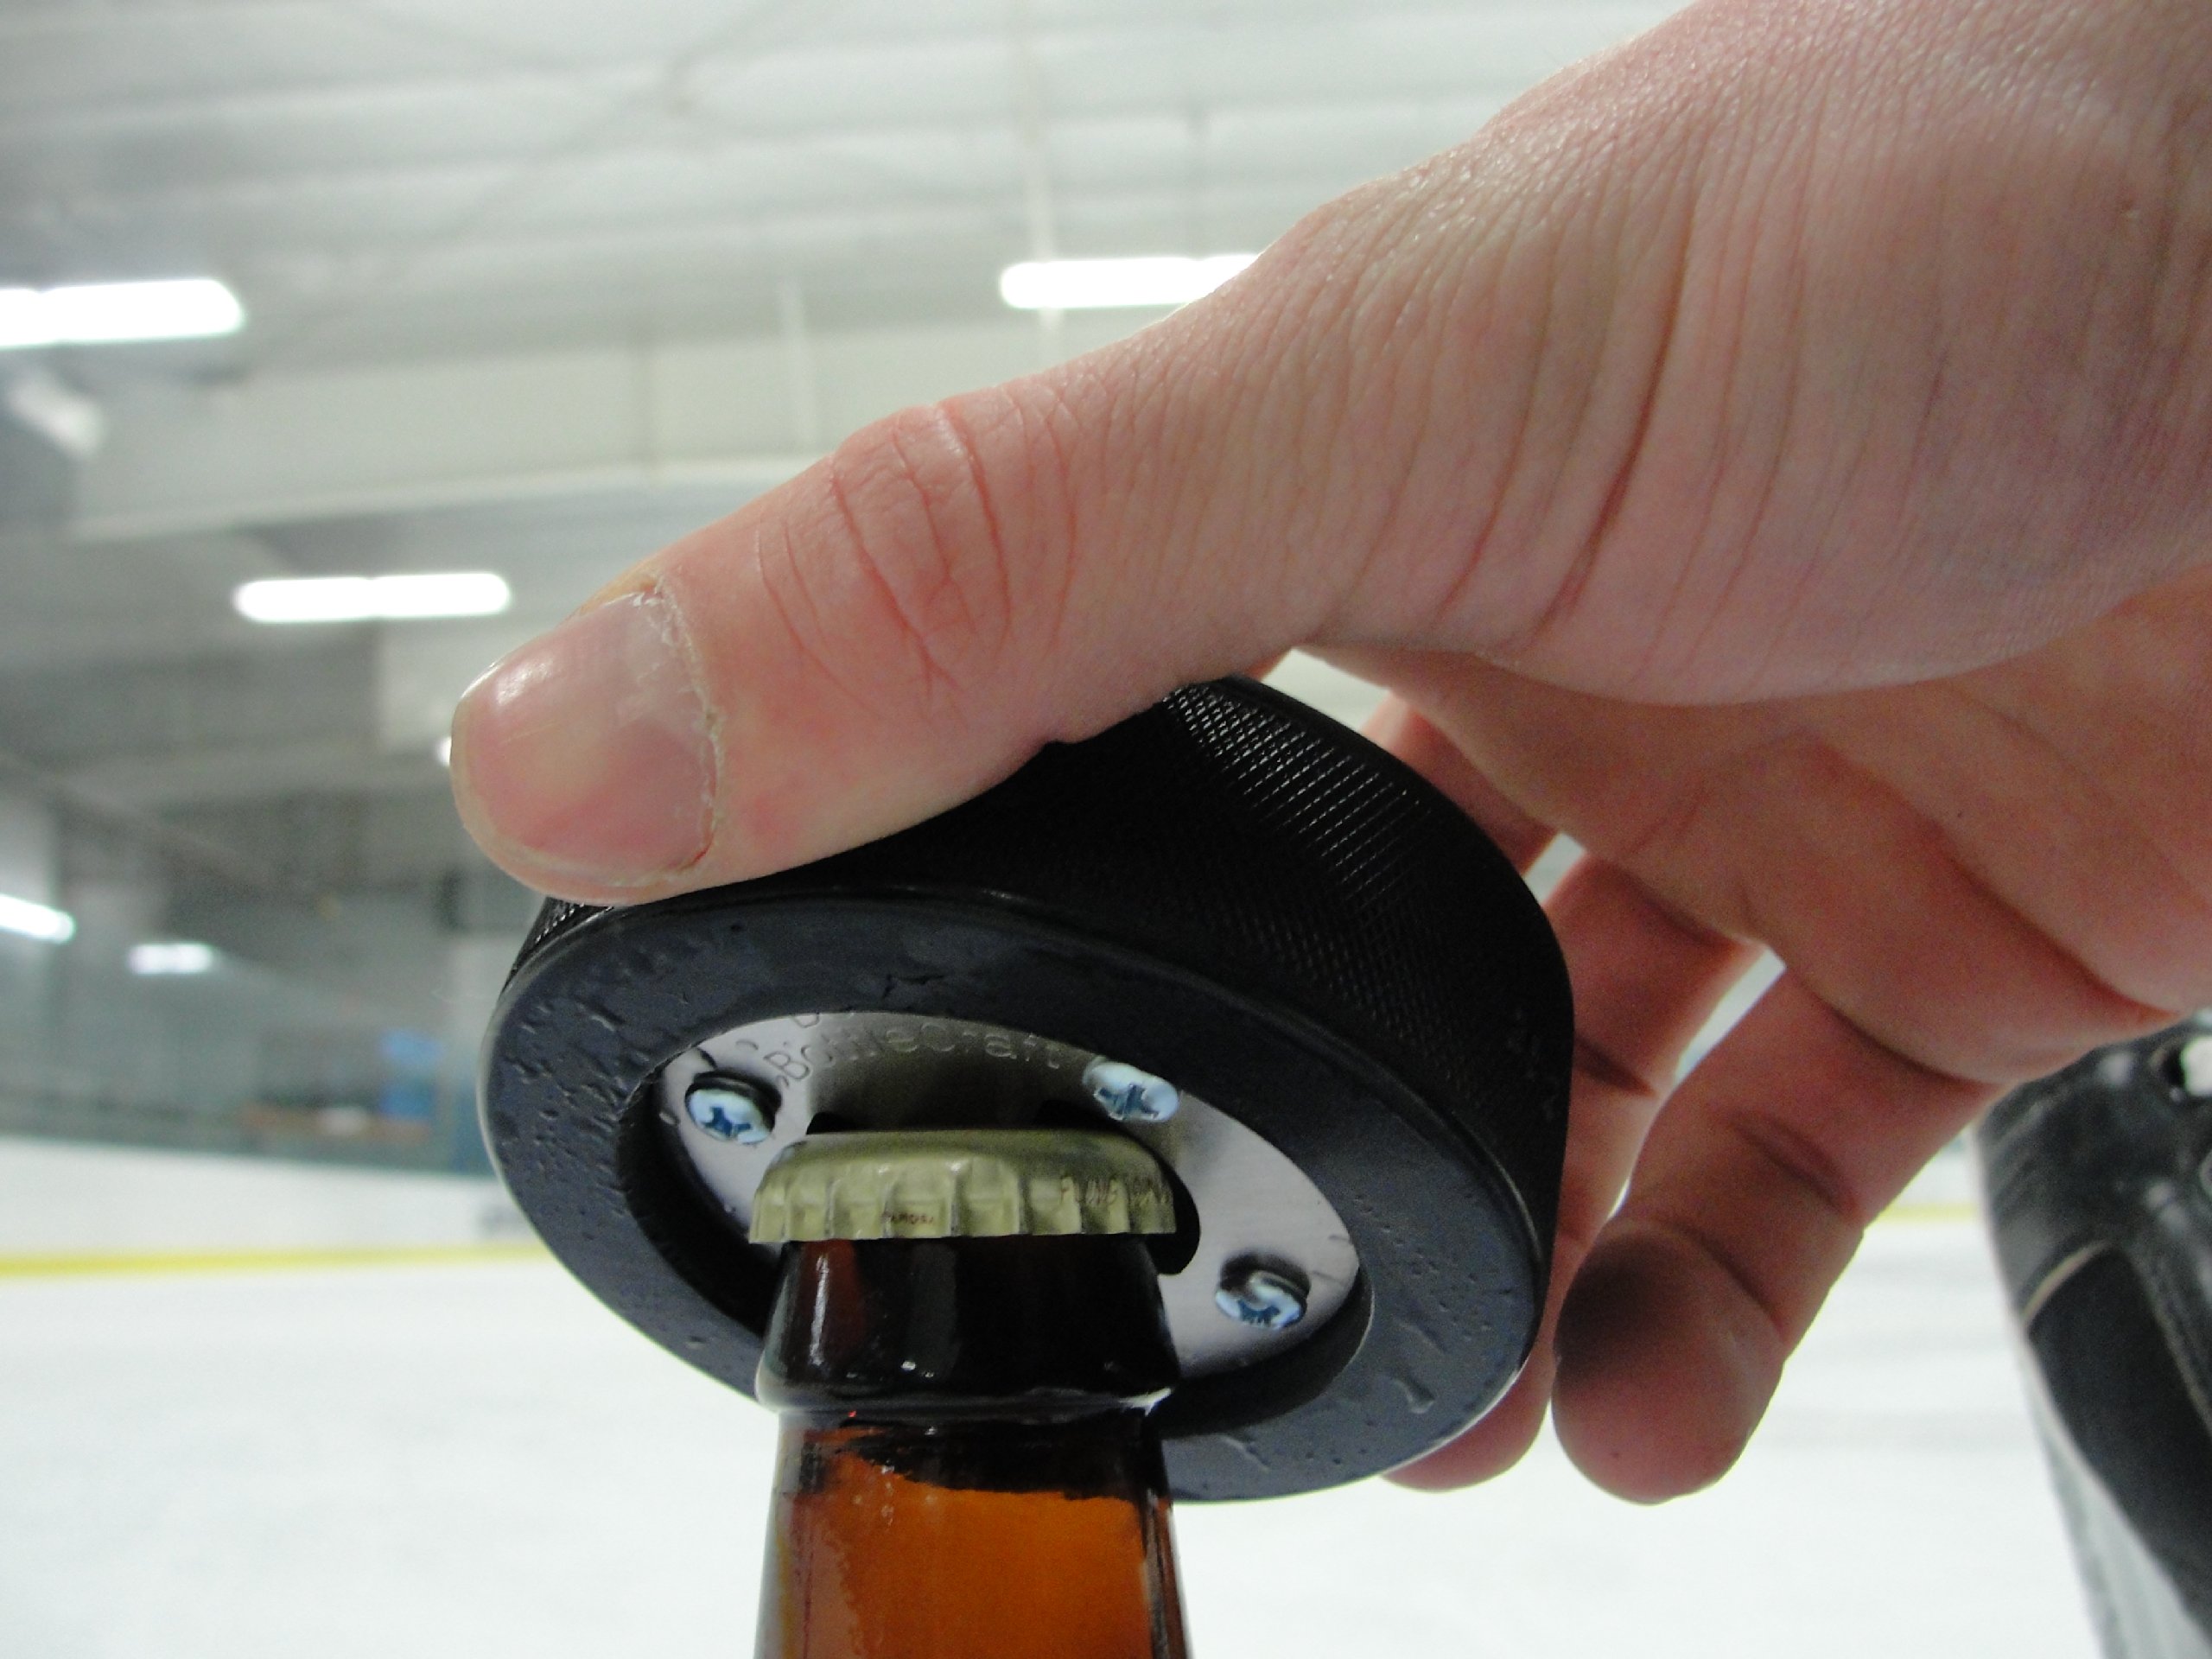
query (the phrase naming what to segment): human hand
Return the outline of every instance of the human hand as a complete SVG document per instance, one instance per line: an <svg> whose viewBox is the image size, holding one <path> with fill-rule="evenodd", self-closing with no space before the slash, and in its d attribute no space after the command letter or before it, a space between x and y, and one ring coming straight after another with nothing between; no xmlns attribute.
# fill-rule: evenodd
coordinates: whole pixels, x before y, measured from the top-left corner
<svg viewBox="0 0 2212 1659"><path fill-rule="evenodd" d="M2212 589L2190 576L2212 524L2212 13L2182 2L1707 0L1647 37L1538 89L1464 148L1317 212L1232 286L1130 340L1049 372L879 423L796 480L660 554L479 683L456 717L454 776L466 819L493 857L548 891L624 902L767 872L893 830L988 785L1046 741L1089 735L1169 690L1306 644L1396 690L1376 730L1527 860L1557 828L1590 849L1551 904L1576 983L1580 1047L1559 1271L1557 1421L1592 1478L1636 1497L1688 1491L1728 1466L1863 1223L1998 1088L2212 997L2212 771L2203 765ZM1444 1483L1502 1467L1535 1431L1553 1374L1548 1346L1505 1407L1408 1478ZM1790 971L1659 1111L1681 1048L1758 940ZM1581 1259L1632 1168L1630 1200Z"/></svg>
<svg viewBox="0 0 2212 1659"><path fill-rule="evenodd" d="M2141 1034L2212 995L2212 574L2177 580L2038 652L1980 671L1906 686L1698 708L1645 706L1561 690L1450 653L1362 654L1349 665L1389 681L1427 714L1386 705L1377 734L1442 783L1524 865L1561 829L1586 849L1548 903L1576 991L1577 1058L1549 1317L1559 1327L1506 1400L1461 1441L1401 1476L1417 1484L1459 1484L1510 1465L1538 1429L1557 1362L1557 1426L1570 1454L1599 1483L1630 1497L1663 1497L1707 1483L1730 1465L1863 1230L1928 1159L2009 1084L2050 1071L2121 1032ZM1681 1052L1747 963L1756 938L1789 965L1743 1021L1669 1095Z"/></svg>

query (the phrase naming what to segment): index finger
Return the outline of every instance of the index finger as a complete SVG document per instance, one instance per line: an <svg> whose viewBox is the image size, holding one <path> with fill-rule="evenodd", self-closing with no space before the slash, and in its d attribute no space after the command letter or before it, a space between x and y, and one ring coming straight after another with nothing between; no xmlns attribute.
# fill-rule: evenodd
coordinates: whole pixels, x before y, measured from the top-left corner
<svg viewBox="0 0 2212 1659"><path fill-rule="evenodd" d="M1681 1085L1647 1139L1629 1196L1586 1260L1560 1315L1554 1414L1562 1445L1592 1481L1624 1497L1653 1502L1707 1485L1732 1465L1757 1426L1791 1353L1870 1224L1923 1165L1996 1096L1996 1086L1945 1075L1884 1047L1786 974Z"/></svg>

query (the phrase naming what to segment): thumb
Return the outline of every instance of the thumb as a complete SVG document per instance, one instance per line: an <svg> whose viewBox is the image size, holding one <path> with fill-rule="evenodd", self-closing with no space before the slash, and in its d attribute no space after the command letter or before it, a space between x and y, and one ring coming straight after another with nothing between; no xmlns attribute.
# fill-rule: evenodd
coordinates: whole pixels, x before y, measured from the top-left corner
<svg viewBox="0 0 2212 1659"><path fill-rule="evenodd" d="M1359 302L1386 276L1344 275L1365 210L1353 202L1289 239L1236 283L1139 336L1052 372L896 415L861 430L798 478L644 562L574 616L494 666L465 696L454 724L453 777L464 822L493 857L530 886L589 901L633 901L785 868L893 831L970 796L1012 771L1045 741L1090 735L1183 683L1228 673L1332 632L1396 508L1399 535L1436 533L1404 519L1408 474L1432 467L1450 481L1423 512L1460 518L1465 471L1422 454L1415 423L1375 410L1376 368L1357 369Z"/></svg>
<svg viewBox="0 0 2212 1659"><path fill-rule="evenodd" d="M1681 246L1676 194L1611 190L1588 146L1559 142L1560 125L1604 130L1609 156L1685 142L1662 121L1630 144L1585 109L1573 80L1503 117L1465 149L1313 213L1233 283L1147 331L1050 372L894 416L861 430L803 475L645 562L577 615L497 665L466 696L454 721L454 779L465 822L494 859L533 887L590 900L629 901L780 869L905 827L997 781L1046 741L1090 735L1183 683L1233 671L1297 644L1368 642L1506 651L1548 612L1597 509L1636 443L1675 285L1650 250ZM1510 561L1478 559L1490 539L1514 544Z"/></svg>
<svg viewBox="0 0 2212 1659"><path fill-rule="evenodd" d="M1178 518L1189 492L1218 498L1220 438L1192 435L1197 414L1165 392L1142 350L899 414L861 431L798 478L637 566L574 616L493 666L461 700L454 728L453 773L464 821L494 858L531 886L582 899L627 901L761 874L889 833L980 791L1050 740L1089 734L1185 681L1235 671L1306 635L1316 620L1312 593L1287 570L1281 540L1261 559L1211 556Z"/></svg>

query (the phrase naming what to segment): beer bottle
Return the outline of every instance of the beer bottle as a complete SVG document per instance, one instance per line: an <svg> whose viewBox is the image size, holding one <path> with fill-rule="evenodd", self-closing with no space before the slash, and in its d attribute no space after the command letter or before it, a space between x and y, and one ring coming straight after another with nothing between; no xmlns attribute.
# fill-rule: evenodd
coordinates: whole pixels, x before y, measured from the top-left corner
<svg viewBox="0 0 2212 1659"><path fill-rule="evenodd" d="M784 1414L760 1623L760 1659L1182 1659L1185 1651L1162 1463L1147 1410L1178 1377L1144 1234L1173 1230L1173 1200L1157 1167L1133 1141L1084 1131L994 1129L821 1135L785 1154L756 1197L753 1234L787 1246L760 1376L760 1397Z"/></svg>

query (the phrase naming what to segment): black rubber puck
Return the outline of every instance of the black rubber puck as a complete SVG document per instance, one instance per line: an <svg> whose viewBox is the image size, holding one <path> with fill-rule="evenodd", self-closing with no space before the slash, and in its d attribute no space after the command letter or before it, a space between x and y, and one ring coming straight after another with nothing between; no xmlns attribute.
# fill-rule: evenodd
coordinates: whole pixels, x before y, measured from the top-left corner
<svg viewBox="0 0 2212 1659"><path fill-rule="evenodd" d="M548 904L516 964L486 1042L484 1124L502 1174L551 1249L601 1299L661 1344L732 1386L750 1391L773 1280L671 1147L647 1089L664 1063L714 1034L775 1015L875 1010L986 1022L1112 1055L1173 1081L1263 1136L1312 1178L1353 1234L1361 1283L1325 1327L1279 1357L1187 1383L1160 1408L1171 1483L1183 1498L1255 1498L1331 1485L1388 1470L1452 1438L1497 1400L1528 1355L1542 1305L1565 1135L1573 1020L1565 969L1541 910L1512 867L1440 791L1351 731L1259 685L1231 680L1188 689L1089 741L1052 747L987 794L910 831L779 876L630 908Z"/></svg>

